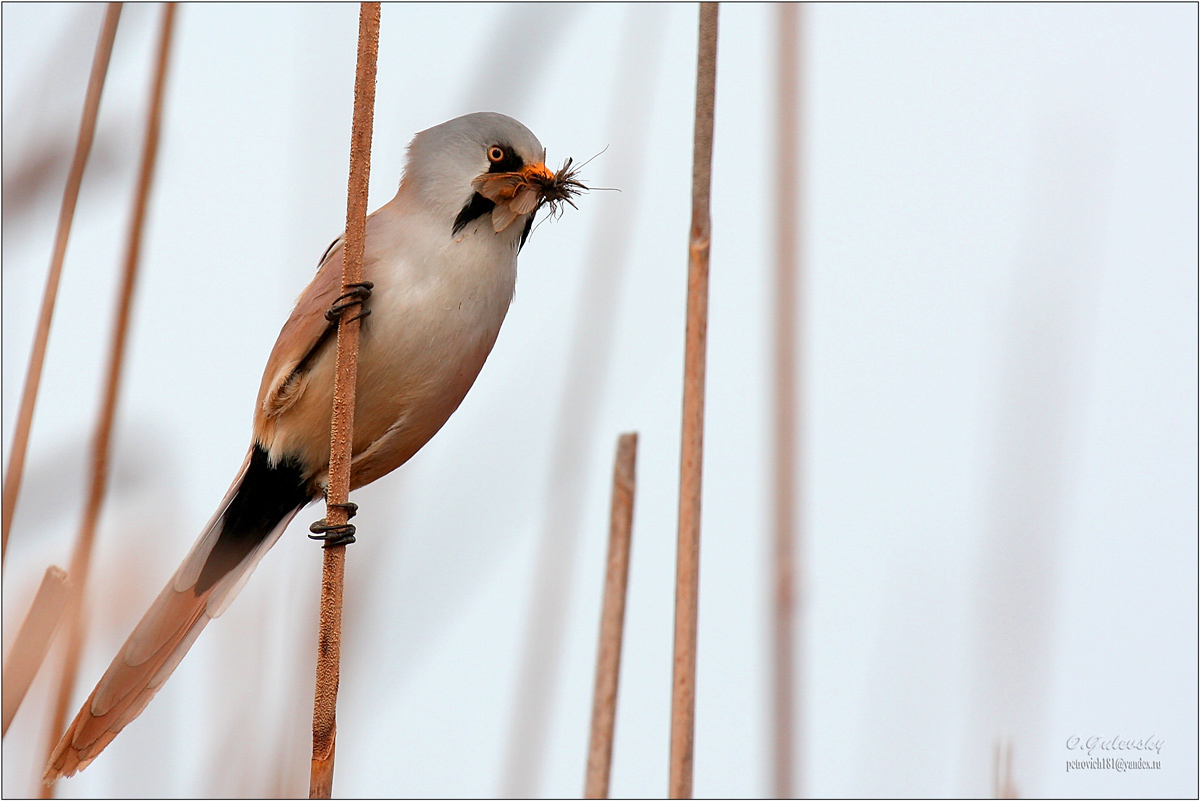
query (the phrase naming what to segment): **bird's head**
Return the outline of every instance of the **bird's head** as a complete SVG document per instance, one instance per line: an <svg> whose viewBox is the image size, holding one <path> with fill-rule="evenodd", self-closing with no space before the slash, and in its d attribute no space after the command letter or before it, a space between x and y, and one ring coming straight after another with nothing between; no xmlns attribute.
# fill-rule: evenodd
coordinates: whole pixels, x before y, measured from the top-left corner
<svg viewBox="0 0 1200 801"><path fill-rule="evenodd" d="M408 149L408 160L400 191L417 193L423 203L451 222L451 232L456 234L478 218L490 219L492 231L498 234L508 229L514 221L523 220L522 243L538 209L547 204L554 208L585 189L571 169L569 160L556 174L545 165L545 149L531 131L515 119L498 113L480 112L456 118L416 134Z"/></svg>

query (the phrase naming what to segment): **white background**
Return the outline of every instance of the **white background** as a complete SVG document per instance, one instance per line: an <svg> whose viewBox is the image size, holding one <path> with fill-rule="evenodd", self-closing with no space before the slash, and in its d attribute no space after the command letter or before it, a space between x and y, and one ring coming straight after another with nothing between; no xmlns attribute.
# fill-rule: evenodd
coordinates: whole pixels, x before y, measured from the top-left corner
<svg viewBox="0 0 1200 801"><path fill-rule="evenodd" d="M802 486L801 789L812 796L975 796L992 794L992 749L1001 738L1013 744L1015 786L1025 796L1194 796L1197 791L1197 11L1195 5L870 5L820 5L807 10L803 46ZM579 795L583 783L613 448L619 431L640 431L637 504L612 785L614 797L666 793L676 511L696 7L433 5L384 6L372 162L371 209L394 194L411 134L464 112L493 109L521 118L548 148L550 164L603 152L584 174L600 191L537 229L522 255L517 297L493 354L462 408L405 468L358 493L360 541L349 550L335 793L341 796ZM281 323L344 219L357 6L237 5L182 6L167 92L165 124L117 424L113 477L89 587L91 629L76 695L81 701L223 495L246 449L261 368ZM719 43L695 776L696 796L769 795L770 397L776 8L723 5ZM317 507L303 513L225 616L211 626L159 696L83 775L58 785L61 796L248 796L305 794L320 552L304 535ZM68 254L4 581L5 648L47 563L66 565L82 507L85 469L133 185L159 8L133 4L124 12ZM7 455L101 6L3 5L3 433ZM543 770L504 782L537 550L543 538L558 545L564 631L559 668L542 681L552 708ZM52 670L40 677L3 744L4 796L32 794L45 747ZM1070 736L1162 739L1159 771L1067 773ZM54 153L30 194L17 193L24 167Z"/></svg>

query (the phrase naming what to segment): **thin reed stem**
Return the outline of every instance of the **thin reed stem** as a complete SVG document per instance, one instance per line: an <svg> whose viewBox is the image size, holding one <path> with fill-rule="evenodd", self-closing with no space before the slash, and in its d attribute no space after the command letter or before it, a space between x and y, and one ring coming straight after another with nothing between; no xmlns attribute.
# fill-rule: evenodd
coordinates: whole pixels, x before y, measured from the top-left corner
<svg viewBox="0 0 1200 801"><path fill-rule="evenodd" d="M700 7L696 103L694 131L692 217L689 253L679 511L669 789L670 798L688 798L692 796L700 528L709 263L711 174L718 23L718 3L702 3Z"/></svg>
<svg viewBox="0 0 1200 801"><path fill-rule="evenodd" d="M798 546L797 420L799 415L797 324L797 291L800 267L798 210L801 189L800 166L801 143L798 124L799 70L798 30L802 13L800 4L782 3L778 7L777 44L777 132L775 166L776 241L775 332L774 376L775 386L775 428L773 462L774 487L773 614L771 726L774 798L794 798L798 791L795 762L796 738L796 658L795 654L796 610L796 557Z"/></svg>
<svg viewBox="0 0 1200 801"><path fill-rule="evenodd" d="M93 142L99 105L122 7L122 3L109 3L94 56L76 147L61 205L52 256L14 432L13 441L3 485L2 510L0 514L0 561L5 560L11 526L20 489L29 436L45 357L45 353L66 249L84 171Z"/></svg>
<svg viewBox="0 0 1200 801"><path fill-rule="evenodd" d="M112 428L118 399L134 289L138 270L144 225L160 137L162 104L176 8L173 2L164 7L133 212L131 218L101 405L96 424L88 498L68 572L72 587L64 621L67 637L67 646L52 723L47 754L51 753L63 731L77 676L84 639L82 602L94 547L95 532L107 487L111 450ZM53 794L52 785L44 788L44 793Z"/></svg>
<svg viewBox="0 0 1200 801"><path fill-rule="evenodd" d="M67 601L69 590L66 572L52 564L46 571L28 612L5 659L3 669L3 710L2 733L6 733L45 657Z"/></svg>
<svg viewBox="0 0 1200 801"><path fill-rule="evenodd" d="M380 3L361 3L348 186L347 222L343 254L343 292L362 279L364 254L380 16ZM336 735L336 705L339 681L345 545L324 548L321 591L319 641L313 721L313 746L310 777L310 798L331 798ZM349 516L346 504L349 495L360 322L342 315L338 325L326 522L332 526L347 524Z"/></svg>
<svg viewBox="0 0 1200 801"><path fill-rule="evenodd" d="M610 531L591 725L591 730L584 797L591 799L608 798L627 585L636 476L637 432L623 434L619 437L614 467L610 520Z"/></svg>

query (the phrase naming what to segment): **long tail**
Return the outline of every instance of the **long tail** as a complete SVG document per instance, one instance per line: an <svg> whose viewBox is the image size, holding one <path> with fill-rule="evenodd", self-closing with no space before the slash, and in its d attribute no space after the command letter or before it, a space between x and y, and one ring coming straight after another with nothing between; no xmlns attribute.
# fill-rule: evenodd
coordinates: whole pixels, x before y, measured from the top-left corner
<svg viewBox="0 0 1200 801"><path fill-rule="evenodd" d="M225 498L184 561L131 634L51 754L44 776L47 785L62 776L70 776L86 767L128 723L135 719L181 661L209 620L218 616L228 607L266 551L275 543L293 517L311 499L299 467L286 461L272 467L265 451L256 444L251 450Z"/></svg>

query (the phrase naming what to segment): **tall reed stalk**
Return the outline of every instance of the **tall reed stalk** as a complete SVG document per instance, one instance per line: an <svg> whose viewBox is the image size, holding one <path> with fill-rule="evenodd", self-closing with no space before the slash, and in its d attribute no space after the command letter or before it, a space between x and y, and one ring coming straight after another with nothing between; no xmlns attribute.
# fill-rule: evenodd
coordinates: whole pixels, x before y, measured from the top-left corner
<svg viewBox="0 0 1200 801"><path fill-rule="evenodd" d="M0 518L0 561L6 560L9 535L22 480L27 446L45 357L45 353L65 254L84 171L93 142L99 105L122 7L122 3L109 3L93 60L76 147L61 205L52 255L13 437L13 442L3 484Z"/></svg>
<svg viewBox="0 0 1200 801"><path fill-rule="evenodd" d="M362 280L367 208L381 4L364 2L360 7L360 17L348 187L347 220L343 254L343 293ZM313 724L313 745L310 778L310 798L331 798L336 734L336 704L339 685L342 608L345 556L345 545L324 548ZM331 526L345 525L349 521L348 499L350 480L359 337L361 318L341 316L338 325L326 522Z"/></svg>
<svg viewBox="0 0 1200 801"><path fill-rule="evenodd" d="M710 203L718 21L718 3L701 3L700 10L693 163L692 218L690 236L685 351L685 358L677 562L669 794L671 798L691 798L694 751L695 691L702 466L710 233Z"/></svg>
<svg viewBox="0 0 1200 801"><path fill-rule="evenodd" d="M774 797L795 798L799 789L795 759L797 741L796 708L797 665L796 652L797 555L800 541L797 455L799 450L798 421L800 414L799 378L802 374L796 338L798 329L797 291L800 280L799 209L802 188L800 162L802 144L798 126L799 70L798 30L802 16L801 4L783 3L778 5L776 110L777 118L775 169L776 241L774 308L775 337L774 376L775 386L773 476L774 531L773 536L773 588L771 729Z"/></svg>

